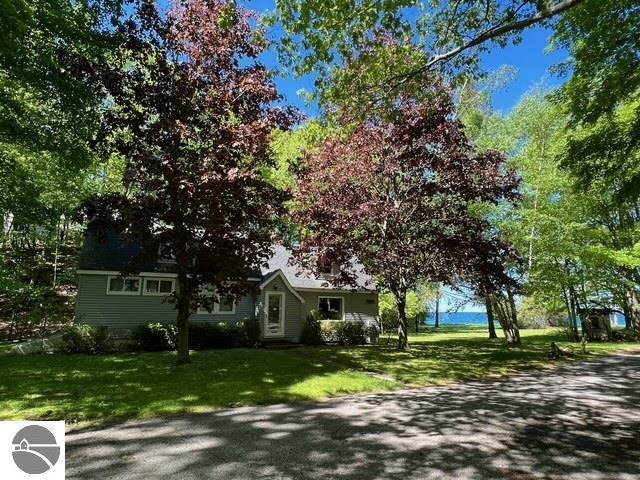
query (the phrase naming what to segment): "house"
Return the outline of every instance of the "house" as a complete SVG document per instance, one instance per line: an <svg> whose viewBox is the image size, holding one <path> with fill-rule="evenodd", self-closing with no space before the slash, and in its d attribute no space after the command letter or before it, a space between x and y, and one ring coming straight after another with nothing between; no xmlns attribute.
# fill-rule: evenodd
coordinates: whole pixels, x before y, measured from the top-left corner
<svg viewBox="0 0 640 480"><path fill-rule="evenodd" d="M300 337L307 313L315 309L323 319L338 321L359 321L377 325L378 295L369 277L359 268L356 289L339 288L331 285L331 271L324 272L319 278L307 275L290 263L291 252L282 246L274 246L274 253L266 268L248 274L248 281L254 283L256 293L236 299L223 299L214 305L212 310L198 309L190 318L191 322L233 323L255 318L259 320L263 340L298 342ZM95 236L87 235L78 265L78 290L76 313L78 321L95 326L105 326L117 334L126 334L139 324L158 323L176 322L177 312L166 299L175 288L175 264L169 259L145 265L137 275L122 277L120 271L139 250L136 246L123 244L115 234L99 240Z"/></svg>

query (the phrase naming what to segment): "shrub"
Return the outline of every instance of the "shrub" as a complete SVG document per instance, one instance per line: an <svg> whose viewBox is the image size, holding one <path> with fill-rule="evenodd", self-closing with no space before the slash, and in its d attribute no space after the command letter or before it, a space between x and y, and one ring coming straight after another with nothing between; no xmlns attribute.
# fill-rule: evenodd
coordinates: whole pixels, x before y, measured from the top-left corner
<svg viewBox="0 0 640 480"><path fill-rule="evenodd" d="M145 351L156 351L175 350L177 343L177 329L174 325L157 323L141 325L133 330L132 335L135 347L140 350Z"/></svg>
<svg viewBox="0 0 640 480"><path fill-rule="evenodd" d="M308 345L319 345L323 343L323 338L321 325L317 311L311 310L306 317L301 334L301 342Z"/></svg>
<svg viewBox="0 0 640 480"><path fill-rule="evenodd" d="M189 333L190 344L191 348L198 350L232 348L250 344L243 324L227 324L221 323L217 324L209 323L201 324L190 324Z"/></svg>
<svg viewBox="0 0 640 480"><path fill-rule="evenodd" d="M374 344L377 341L378 331L374 326L370 326L362 321L341 321L335 322L321 321L322 335L322 339L326 342L333 342L342 345L364 345L369 341Z"/></svg>
<svg viewBox="0 0 640 480"><path fill-rule="evenodd" d="M361 345L366 344L367 336L367 326L362 322L339 322L336 326L336 333L339 345Z"/></svg>
<svg viewBox="0 0 640 480"><path fill-rule="evenodd" d="M67 353L86 353L93 354L109 352L113 350L113 345L110 334L107 327L95 327L85 324L72 324L64 327L62 334L64 349Z"/></svg>
<svg viewBox="0 0 640 480"><path fill-rule="evenodd" d="M261 336L260 335L260 324L258 319L243 319L243 327L245 331L245 335L248 343L248 346L252 347L256 347L259 345Z"/></svg>

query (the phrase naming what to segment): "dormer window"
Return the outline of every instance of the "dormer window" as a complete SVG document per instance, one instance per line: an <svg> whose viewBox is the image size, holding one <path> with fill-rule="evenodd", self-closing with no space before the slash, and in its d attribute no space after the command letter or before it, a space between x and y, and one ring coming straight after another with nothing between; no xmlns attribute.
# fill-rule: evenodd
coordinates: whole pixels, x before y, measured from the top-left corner
<svg viewBox="0 0 640 480"><path fill-rule="evenodd" d="M175 263L175 257L171 251L166 245L160 244L158 248L158 262L161 263Z"/></svg>
<svg viewBox="0 0 640 480"><path fill-rule="evenodd" d="M317 265L319 276L324 277L330 277L336 275L338 272L338 268L337 263L331 262L329 258L325 256L318 257Z"/></svg>
<svg viewBox="0 0 640 480"><path fill-rule="evenodd" d="M325 257L321 257L318 261L318 270L321 275L332 275L333 273L333 264Z"/></svg>

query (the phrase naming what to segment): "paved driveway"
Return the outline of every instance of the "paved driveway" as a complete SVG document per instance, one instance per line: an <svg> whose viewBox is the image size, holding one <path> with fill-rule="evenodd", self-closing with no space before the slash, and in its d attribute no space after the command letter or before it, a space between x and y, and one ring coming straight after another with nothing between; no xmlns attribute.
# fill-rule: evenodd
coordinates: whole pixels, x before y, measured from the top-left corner
<svg viewBox="0 0 640 480"><path fill-rule="evenodd" d="M193 415L141 422L131 422L107 428L67 434L67 477L73 479L115 478L132 480L173 479L179 480L198 479L432 479L640 479L640 355L625 354L567 366L549 371L537 371L491 382L475 382L392 393L343 398L319 403L228 409L211 414Z"/></svg>

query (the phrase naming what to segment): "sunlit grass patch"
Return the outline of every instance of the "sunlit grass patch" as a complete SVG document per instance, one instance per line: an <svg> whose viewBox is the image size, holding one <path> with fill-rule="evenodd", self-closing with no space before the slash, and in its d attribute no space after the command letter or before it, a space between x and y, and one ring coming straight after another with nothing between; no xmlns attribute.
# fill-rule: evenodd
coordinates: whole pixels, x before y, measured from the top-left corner
<svg viewBox="0 0 640 480"><path fill-rule="evenodd" d="M393 390L413 386L433 385L510 374L524 369L554 366L565 362L546 360L545 353L552 341L567 345L566 337L557 329L523 331L523 347L507 348L502 340L488 340L484 329L458 327L411 335L409 352L395 350L395 338L382 337L379 345L356 347L302 347L289 350L241 349L193 352L193 364L176 366L174 353L121 354L101 356L67 355L14 356L0 353L0 419L65 419L68 423L99 424L133 418L145 418L191 412L205 412L220 408L322 399L340 395ZM638 344L610 343L588 344L588 355L581 355L579 344L573 344L578 359L595 357L615 350L638 349Z"/></svg>

